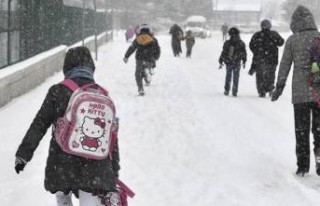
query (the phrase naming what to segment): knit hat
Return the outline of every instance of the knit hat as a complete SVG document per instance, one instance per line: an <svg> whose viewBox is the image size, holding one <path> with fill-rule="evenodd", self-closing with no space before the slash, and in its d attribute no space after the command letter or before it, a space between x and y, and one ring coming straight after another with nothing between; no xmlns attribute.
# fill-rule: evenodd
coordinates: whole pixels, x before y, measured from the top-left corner
<svg viewBox="0 0 320 206"><path fill-rule="evenodd" d="M149 33L150 32L150 28L148 24L141 24L140 27L140 34L141 32L144 33Z"/></svg>
<svg viewBox="0 0 320 206"><path fill-rule="evenodd" d="M238 30L236 27L233 27L228 30L228 34L231 36L235 36L240 34L239 28Z"/></svg>
<svg viewBox="0 0 320 206"><path fill-rule="evenodd" d="M261 29L269 29L270 30L272 26L270 21L266 19L264 19L261 23Z"/></svg>
<svg viewBox="0 0 320 206"><path fill-rule="evenodd" d="M83 67L91 69L93 71L95 70L95 66L90 51L87 47L79 46L80 47L71 48L67 51L64 62L63 69L64 74L65 74L70 70L74 68L79 68Z"/></svg>

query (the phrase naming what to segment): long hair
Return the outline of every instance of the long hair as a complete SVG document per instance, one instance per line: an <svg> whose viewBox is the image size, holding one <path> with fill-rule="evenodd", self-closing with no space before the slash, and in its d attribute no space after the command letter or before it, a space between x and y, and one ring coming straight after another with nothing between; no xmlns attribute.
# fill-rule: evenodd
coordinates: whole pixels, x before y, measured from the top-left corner
<svg viewBox="0 0 320 206"><path fill-rule="evenodd" d="M87 47L80 46L80 47L71 48L67 51L64 62L63 68L63 72L65 73L70 70L76 67L86 67L92 69L94 72L95 68L94 62L93 60L90 51Z"/></svg>

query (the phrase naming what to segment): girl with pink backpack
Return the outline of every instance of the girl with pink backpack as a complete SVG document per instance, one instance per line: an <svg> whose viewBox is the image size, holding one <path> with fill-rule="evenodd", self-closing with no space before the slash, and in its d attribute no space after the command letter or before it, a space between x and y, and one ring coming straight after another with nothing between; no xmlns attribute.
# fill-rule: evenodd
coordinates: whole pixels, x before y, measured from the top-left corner
<svg viewBox="0 0 320 206"><path fill-rule="evenodd" d="M95 159L78 156L64 151L60 146L52 131L52 136L48 153L44 184L46 190L56 195L57 205L72 206L71 194L75 194L79 198L80 206L102 205L101 197L106 197L109 192L118 192L117 180L120 168L119 161L119 151L116 137L108 154L105 158ZM69 100L73 93L72 89L64 84L60 83L51 86L44 100L42 105L29 128L20 145L16 153L15 169L18 174L23 170L27 163L31 160L36 149L40 142L51 125L53 125L53 128L58 127L57 121L63 117L69 104ZM66 79L70 80L81 88L86 85L94 89L100 86L95 83L93 75L96 69L88 47L76 47L68 50L64 61L63 72ZM101 118L96 118L91 122L88 116L86 125L83 124L83 130L88 129L92 129L92 133L96 127L104 131L108 122ZM97 145L92 145L93 139L87 138L85 142L88 149L97 148L101 145L101 141L96 140ZM90 112L84 108L80 111L84 113ZM80 140L84 143L84 137Z"/></svg>

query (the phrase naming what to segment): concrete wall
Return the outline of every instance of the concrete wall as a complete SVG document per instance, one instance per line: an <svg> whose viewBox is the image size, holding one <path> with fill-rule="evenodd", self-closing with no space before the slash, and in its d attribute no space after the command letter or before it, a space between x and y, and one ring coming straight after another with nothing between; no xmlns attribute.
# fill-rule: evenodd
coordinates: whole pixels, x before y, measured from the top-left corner
<svg viewBox="0 0 320 206"><path fill-rule="evenodd" d="M46 52L40 54L21 62L8 67L2 69L0 73L0 107L2 107L13 99L31 90L41 84L47 78L53 75L54 73L62 70L65 55L68 47L64 45L62 45ZM85 44L93 53L95 49L95 37L90 37L85 40ZM105 33L98 36L98 46L102 45L109 39L108 35ZM70 47L79 46L83 44L80 42ZM1 72L7 72L8 74L1 75Z"/></svg>

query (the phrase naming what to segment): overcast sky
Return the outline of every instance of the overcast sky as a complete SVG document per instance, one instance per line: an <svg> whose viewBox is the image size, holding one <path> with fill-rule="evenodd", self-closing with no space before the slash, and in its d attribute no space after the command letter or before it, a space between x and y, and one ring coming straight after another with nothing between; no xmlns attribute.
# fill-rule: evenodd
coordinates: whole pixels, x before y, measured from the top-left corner
<svg viewBox="0 0 320 206"><path fill-rule="evenodd" d="M235 4L233 3L239 4L243 3L244 4L261 4L259 3L263 0L218 0L218 4L219 3L224 4ZM213 2L216 2L217 0L213 0Z"/></svg>
<svg viewBox="0 0 320 206"><path fill-rule="evenodd" d="M260 5L261 2L268 1L283 1L285 0L213 0L214 4L217 1L218 1L219 5L220 3L223 4L256 4Z"/></svg>

